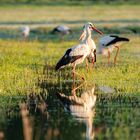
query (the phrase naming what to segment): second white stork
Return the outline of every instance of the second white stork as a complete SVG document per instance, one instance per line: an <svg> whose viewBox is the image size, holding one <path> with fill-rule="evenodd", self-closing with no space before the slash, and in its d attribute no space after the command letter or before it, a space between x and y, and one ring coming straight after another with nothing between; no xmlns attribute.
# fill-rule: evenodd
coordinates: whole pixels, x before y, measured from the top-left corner
<svg viewBox="0 0 140 140"><path fill-rule="evenodd" d="M52 32L53 33L60 33L60 34L64 35L68 34L72 32L70 28L64 25L58 25L60 26L55 27Z"/></svg>
<svg viewBox="0 0 140 140"><path fill-rule="evenodd" d="M119 45L119 43L125 41L129 41L129 39L127 38L114 35L109 35L105 36L101 38L100 37L99 44L99 53L101 53L106 56L107 54L108 56L108 65L110 62L110 53L114 50L112 49L117 48L117 50L114 60L114 64L116 64L117 58L118 53L120 48Z"/></svg>
<svg viewBox="0 0 140 140"><path fill-rule="evenodd" d="M26 27L22 27L21 29L24 41L25 39L26 41L29 36L30 32L30 27L28 26L24 26Z"/></svg>
<svg viewBox="0 0 140 140"><path fill-rule="evenodd" d="M96 63L96 46L94 41L91 37L91 35L88 39L88 42L87 42L90 49L90 52L88 56L87 55L86 64L87 70L88 68L88 62L93 64L93 66L95 61ZM86 32L85 27L83 31L83 32L80 37L79 40L84 40L86 37ZM101 32L101 31L96 28L93 29L95 30L102 35L104 34ZM91 23L90 23L88 24L93 24Z"/></svg>
<svg viewBox="0 0 140 140"><path fill-rule="evenodd" d="M75 72L75 69L76 65L83 63L84 59L89 55L91 51L90 50L89 41L90 43L91 34L91 30L95 30L100 33L101 33L100 31L96 29L94 25L91 23L89 22L85 24L84 27L85 33L81 35L81 38L84 34L85 35L84 39L80 42L81 43L77 45L72 47L73 48L69 48L65 53L64 56L60 59L56 65L55 70L57 70L61 68L66 66L67 65L72 64L73 69L72 70L73 75L73 79L75 79L75 74L79 75L79 74ZM84 79L84 77L81 78Z"/></svg>

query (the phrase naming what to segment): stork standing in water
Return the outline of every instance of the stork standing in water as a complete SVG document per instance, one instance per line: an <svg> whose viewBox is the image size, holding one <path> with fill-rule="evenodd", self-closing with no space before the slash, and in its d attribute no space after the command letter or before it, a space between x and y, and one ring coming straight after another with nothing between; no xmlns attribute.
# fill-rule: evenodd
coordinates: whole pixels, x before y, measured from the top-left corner
<svg viewBox="0 0 140 140"><path fill-rule="evenodd" d="M84 59L91 53L91 31L94 30L101 34L103 33L97 29L92 23L89 22L84 25L84 32L81 36L80 38L82 39L79 45L73 47L68 49L65 53L63 57L60 59L56 65L55 70L57 70L63 67L64 67L69 64L72 64L73 81L75 78L75 74L79 75L79 74L75 72L75 68L77 64L83 63ZM84 80L84 77L81 78Z"/></svg>
<svg viewBox="0 0 140 140"><path fill-rule="evenodd" d="M24 26L26 27L22 27L21 29L24 41L25 40L27 40L29 36L30 32L30 30L29 26Z"/></svg>
<svg viewBox="0 0 140 140"><path fill-rule="evenodd" d="M117 50L114 60L114 66L116 64L118 53L120 48L118 44L121 42L125 41L129 41L129 39L124 37L121 37L113 35L108 35L106 36L105 36L101 38L100 37L99 44L99 53L101 53L106 56L108 55L108 65L110 62L110 53L114 50L112 49L117 48Z"/></svg>
<svg viewBox="0 0 140 140"><path fill-rule="evenodd" d="M97 98L95 94L94 93L95 89L95 85L92 89L86 91L81 94L81 97L73 96L66 96L66 95L61 93L57 93L57 97L61 102L65 109L65 111L70 113L76 120L84 122L84 123L86 126L86 140L89 140L94 138L95 134L95 130L93 128L93 118L95 115L95 110L96 98Z"/></svg>

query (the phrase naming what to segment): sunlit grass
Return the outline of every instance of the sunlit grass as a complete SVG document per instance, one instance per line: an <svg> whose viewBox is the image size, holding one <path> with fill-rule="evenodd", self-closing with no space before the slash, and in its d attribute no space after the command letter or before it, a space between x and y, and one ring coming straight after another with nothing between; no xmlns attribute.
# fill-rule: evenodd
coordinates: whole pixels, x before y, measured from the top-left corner
<svg viewBox="0 0 140 140"><path fill-rule="evenodd" d="M54 71L54 67L57 62L64 53L66 49L79 42L73 41L42 42L36 41L29 42L6 40L0 40L0 70L0 94L9 95L19 95L28 94L33 92L38 94L42 89L39 83L46 81L45 88L49 88L48 83L52 82L52 85L57 86L59 85L58 79L60 74ZM104 85L109 86L113 88L119 93L140 93L139 85L140 77L139 78L140 70L139 64L140 62L139 55L140 51L139 44L139 37L135 36L130 38L131 42L123 44L120 52L117 65L114 67L112 63L110 67L107 64L107 58L104 58L100 55L97 56L97 62L94 68L88 72L86 70L85 63L77 67L77 71L85 76L87 83L94 83L99 86ZM71 73L71 69L66 69L65 71L61 71L62 74L61 81L65 83L66 80L72 80ZM115 54L115 50L111 56L111 60L113 63L113 58ZM47 72L43 72L46 66ZM96 42L98 41L96 38ZM50 70L49 65L51 68Z"/></svg>
<svg viewBox="0 0 140 140"><path fill-rule="evenodd" d="M67 95L71 95L72 81L71 68L65 68L57 72L54 69L55 65L62 56L67 48L71 47L79 43L78 40L83 24L87 21L91 21L105 33L103 34L117 34L128 37L131 42L122 43L116 66L113 65L113 60L116 49L111 55L111 63L108 67L107 58L97 54L97 62L91 70L87 71L86 68L85 62L77 67L76 71L85 77L86 80L83 86L77 91L77 95L81 94L81 90L89 89L89 87L95 85L96 88L95 93L97 97L96 107L95 108L96 112L93 124L96 130L99 126L99 133L95 135L95 139L139 139L139 125L140 87L140 27L139 29L140 21L140 10L139 5L118 5L76 6L42 6L34 5L27 6L25 5L15 6L0 6L0 78L0 133L2 129L5 133L5 139L16 137L17 139L18 132L21 130L16 125L18 122L17 118L19 117L19 105L22 101L27 103L29 112L30 110L30 106L39 105L39 98L41 93L45 93L46 97L44 101L47 105L46 111L48 112L49 116L44 119L41 113L41 118L30 115L33 119L38 121L33 124L36 128L36 132L40 133L43 137L46 136L42 131L42 127L45 131L43 132L50 132L49 129L60 130L61 139L66 139L70 136L82 139L81 134L83 127L75 122L71 116L69 119L63 113L59 104L56 99L55 92L61 92ZM73 28L73 33L67 36L65 36L63 40L60 36L50 34L51 29L58 24L66 24ZM28 24L31 28L30 40L25 42L21 40L22 36L19 27L24 24ZM115 93L105 93L99 90L99 86L106 86L114 89ZM98 47L98 40L100 36L98 34L94 34L94 39ZM29 96L25 96L34 94L37 99L29 100ZM76 77L76 85L80 84L80 77ZM38 114L35 109L34 113ZM11 130L17 134L13 134ZM103 132L100 128L103 127ZM56 135L55 130L53 135Z"/></svg>

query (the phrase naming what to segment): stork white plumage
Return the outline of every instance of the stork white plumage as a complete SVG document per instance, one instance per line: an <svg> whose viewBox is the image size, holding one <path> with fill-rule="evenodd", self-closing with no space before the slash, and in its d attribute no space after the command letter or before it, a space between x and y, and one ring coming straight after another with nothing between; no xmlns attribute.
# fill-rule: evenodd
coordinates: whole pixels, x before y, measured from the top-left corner
<svg viewBox="0 0 140 140"><path fill-rule="evenodd" d="M94 27L92 23L89 22L84 25L84 32L81 36L80 38L83 38L80 43L79 45L78 43L78 45L71 48L66 51L64 55L58 62L55 68L57 70L63 67L64 67L69 64L72 64L73 69L72 70L73 75L73 79L75 79L75 74L80 75L76 73L75 70L76 65L81 64L79 63L83 63L84 59L89 55L91 51L90 51L91 46L88 44L90 44L91 34L91 30L95 30L100 33L102 33ZM84 79L84 77L81 78Z"/></svg>
<svg viewBox="0 0 140 140"><path fill-rule="evenodd" d="M56 27L55 27L52 32L53 33L62 33L60 34L65 35L71 33L71 29L68 27L64 25L60 25Z"/></svg>
<svg viewBox="0 0 140 140"><path fill-rule="evenodd" d="M28 26L24 26L26 27L22 27L21 29L24 40L25 40L29 37L30 31L30 27Z"/></svg>
<svg viewBox="0 0 140 140"><path fill-rule="evenodd" d="M91 35L88 39L88 42L87 42L90 49L90 52L88 56L87 55L86 64L87 70L88 68L88 62L93 64L93 66L95 61L96 63L96 46L94 41L91 37ZM86 37L86 32L85 28L84 28L83 32L79 39L80 40L84 40ZM102 35L104 34L99 30L96 28L93 29L95 30Z"/></svg>
<svg viewBox="0 0 140 140"><path fill-rule="evenodd" d="M120 37L115 35L106 35L108 36L103 36L105 37L100 38L99 43L99 53L101 53L106 56L108 55L108 65L110 62L110 53L115 49L113 48L117 48L117 50L114 60L114 64L116 64L117 58L118 53L120 48L119 45L119 43L125 41L129 41L129 39L124 37Z"/></svg>
<svg viewBox="0 0 140 140"><path fill-rule="evenodd" d="M86 91L81 94L81 97L73 96L66 96L66 95L61 93L57 93L57 96L59 100L60 100L64 107L66 112L69 112L76 120L84 122L86 126L86 139L89 140L93 138L94 138L95 134L93 127L93 118L95 115L95 110L96 98L97 98L95 94L94 95L95 90L95 86L91 89Z"/></svg>

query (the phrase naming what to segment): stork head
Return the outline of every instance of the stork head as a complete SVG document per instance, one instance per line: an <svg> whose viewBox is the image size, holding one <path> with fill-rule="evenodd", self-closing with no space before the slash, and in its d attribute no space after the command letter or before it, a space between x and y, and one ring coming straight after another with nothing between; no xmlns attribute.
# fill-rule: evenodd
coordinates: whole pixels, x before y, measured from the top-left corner
<svg viewBox="0 0 140 140"><path fill-rule="evenodd" d="M94 26L91 22L88 22L83 26L83 30L88 29L92 30L91 29L93 25Z"/></svg>
<svg viewBox="0 0 140 140"><path fill-rule="evenodd" d="M30 30L30 27L29 26L25 26L21 28L21 31L24 32L28 32L29 34Z"/></svg>
<svg viewBox="0 0 140 140"><path fill-rule="evenodd" d="M83 27L83 32L79 39L80 40L84 38L86 31L91 32L93 30L94 30L100 34L103 35L103 33L99 30L90 22L86 23Z"/></svg>
<svg viewBox="0 0 140 140"><path fill-rule="evenodd" d="M103 35L103 33L94 26L96 25L94 25L90 22L86 23L84 26L84 30L87 29L94 30L100 34Z"/></svg>

